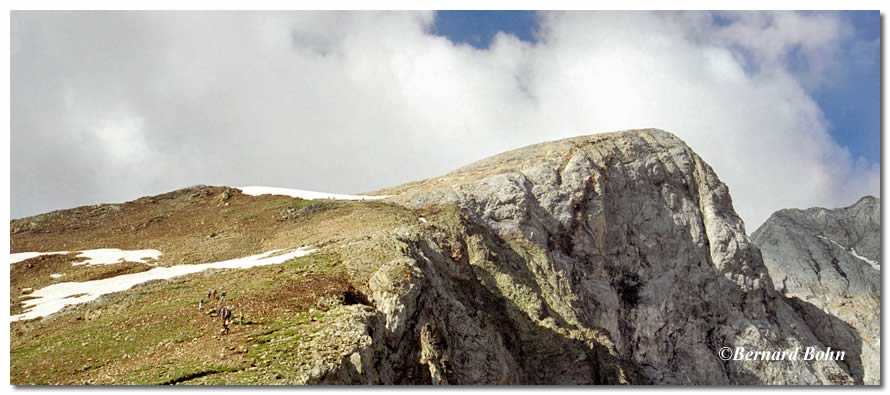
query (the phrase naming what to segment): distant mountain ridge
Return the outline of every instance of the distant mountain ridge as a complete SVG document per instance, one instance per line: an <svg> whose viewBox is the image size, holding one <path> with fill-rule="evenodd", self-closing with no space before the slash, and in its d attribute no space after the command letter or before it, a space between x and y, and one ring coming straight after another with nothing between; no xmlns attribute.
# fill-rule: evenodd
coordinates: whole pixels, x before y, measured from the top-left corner
<svg viewBox="0 0 890 395"><path fill-rule="evenodd" d="M761 250L767 267L777 289L794 303L805 302L830 315L831 319L826 319L824 315L805 315L806 320L823 342L838 348L852 350L851 367L866 384L880 383L880 340L881 248L880 199L867 195L849 207L834 209L819 208L782 210L773 214L750 238Z"/></svg>
<svg viewBox="0 0 890 395"><path fill-rule="evenodd" d="M870 366L826 359L774 361L726 359L725 348L780 353L806 348L822 351L839 347L861 356L864 352L825 334L823 323L844 322L811 300L789 298L781 292L734 209L729 191L707 163L675 135L654 128L592 135L539 144L499 154L442 176L377 191L374 198L305 200L306 190L267 195L268 189L195 187L117 205L89 206L11 221L12 252L72 251L68 254L37 255L11 266L11 310L21 314L30 295L64 281L94 281L163 266L209 263L305 247L306 254L284 262L238 270L211 270L146 283L36 319L11 324L11 375L13 383L302 384L789 384L800 385L861 383ZM132 262L80 266L75 252L96 248L149 249L162 253L150 264ZM202 300L209 290L227 290L225 301L249 318L224 334ZM871 241L853 237L833 239L873 258Z"/></svg>

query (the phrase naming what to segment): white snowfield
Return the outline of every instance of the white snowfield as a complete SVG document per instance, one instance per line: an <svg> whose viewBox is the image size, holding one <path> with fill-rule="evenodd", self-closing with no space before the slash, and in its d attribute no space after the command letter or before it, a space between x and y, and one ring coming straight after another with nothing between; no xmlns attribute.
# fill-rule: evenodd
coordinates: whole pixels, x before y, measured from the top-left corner
<svg viewBox="0 0 890 395"><path fill-rule="evenodd" d="M47 252L43 253L39 252L32 252L14 253L10 254L10 263L13 264L29 259L44 255L68 254L68 251L61 251L59 252Z"/></svg>
<svg viewBox="0 0 890 395"><path fill-rule="evenodd" d="M238 187L243 193L251 196L268 195L282 195L309 200L321 200L325 199L332 200L374 200L383 199L389 197L388 195L384 196L354 195L328 193L294 189L273 187L255 186L248 186L244 187Z"/></svg>
<svg viewBox="0 0 890 395"><path fill-rule="evenodd" d="M124 250L108 248L104 249L96 249L79 251L77 257L82 258L87 258L86 261L75 262L71 265L101 265L125 262L131 262L146 263L146 259L156 260L162 255L160 251L150 249L142 250ZM68 254L70 251L57 251L53 252L28 252L11 254L11 263L14 264L32 258L39 256L47 255Z"/></svg>
<svg viewBox="0 0 890 395"><path fill-rule="evenodd" d="M872 260L864 256L860 255L856 252L855 248L851 248L849 252L855 257L865 262L870 265L870 266L876 270L880 271L880 266L877 261Z"/></svg>
<svg viewBox="0 0 890 395"><path fill-rule="evenodd" d="M866 263L875 270L880 271L880 266L878 262L870 259L864 256L859 255L855 250L855 248L851 248L849 249L845 247L837 242L824 236L817 236L830 242L849 253L856 258Z"/></svg>
<svg viewBox="0 0 890 395"><path fill-rule="evenodd" d="M280 264L290 259L307 255L315 251L313 247L301 247L276 256L282 250L275 250L260 254L231 260L201 264L187 264L168 267L158 267L144 272L127 274L99 280L80 282L68 282L53 284L35 291L27 296L35 298L23 301L26 312L11 317L11 321L27 320L47 316L62 310L65 306L85 303L96 299L105 294L124 291L142 283L154 280L165 280L184 275L196 273L212 269L242 269L267 265Z"/></svg>

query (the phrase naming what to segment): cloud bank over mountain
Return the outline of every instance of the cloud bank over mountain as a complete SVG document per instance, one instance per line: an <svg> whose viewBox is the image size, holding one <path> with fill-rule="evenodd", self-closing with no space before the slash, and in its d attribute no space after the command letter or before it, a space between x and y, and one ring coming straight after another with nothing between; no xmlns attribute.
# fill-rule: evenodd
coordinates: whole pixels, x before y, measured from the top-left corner
<svg viewBox="0 0 890 395"><path fill-rule="evenodd" d="M812 95L844 73L837 61L878 43L851 44L851 26L841 15L818 13L653 13L577 12L540 14L536 41L530 44L505 33L497 35L486 50L454 43L435 34L435 13L208 12L14 12L11 19L11 185L13 218L76 205L131 199L192 184L267 185L344 193L360 192L440 174L491 154L537 142L604 131L653 127L674 131L702 156L728 185L749 232L781 207L846 206L864 194L879 194L880 165L855 157L828 134L830 126Z"/></svg>

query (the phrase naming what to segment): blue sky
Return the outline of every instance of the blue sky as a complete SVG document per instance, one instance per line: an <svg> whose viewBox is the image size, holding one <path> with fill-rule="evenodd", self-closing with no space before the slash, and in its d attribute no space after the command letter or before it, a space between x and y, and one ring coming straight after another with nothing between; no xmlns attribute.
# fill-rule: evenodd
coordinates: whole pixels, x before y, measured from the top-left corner
<svg viewBox="0 0 890 395"><path fill-rule="evenodd" d="M534 31L536 27L537 17L534 11L437 11L435 23L435 32L448 38L454 43L465 43L478 48L487 48L492 38L499 32L505 32L513 35L526 42L534 42Z"/></svg>
<svg viewBox="0 0 890 395"><path fill-rule="evenodd" d="M818 104L830 124L829 131L837 143L848 148L854 157L861 157L870 162L880 162L880 45L867 45L878 41L880 36L880 15L878 11L847 11L840 14L853 30L853 36L842 44L841 71L833 76L828 84L812 90L811 94ZM537 27L537 16L534 11L438 11L433 31L455 43L464 43L480 49L487 48L492 38L499 32L509 33L526 42L535 42L535 31ZM845 57L852 51L865 51L866 57ZM715 17L717 23L727 23L722 18Z"/></svg>
<svg viewBox="0 0 890 395"><path fill-rule="evenodd" d="M861 156L872 162L880 162L880 82L881 78L880 46L876 45L864 49L868 54L867 60L847 61L843 63L847 72L826 89L818 90L813 94L832 126L829 130L837 142L848 147L855 156ZM845 12L844 16L854 28L855 36L845 47L850 48L858 43L871 42L880 39L880 15L878 11L867 11L863 12Z"/></svg>

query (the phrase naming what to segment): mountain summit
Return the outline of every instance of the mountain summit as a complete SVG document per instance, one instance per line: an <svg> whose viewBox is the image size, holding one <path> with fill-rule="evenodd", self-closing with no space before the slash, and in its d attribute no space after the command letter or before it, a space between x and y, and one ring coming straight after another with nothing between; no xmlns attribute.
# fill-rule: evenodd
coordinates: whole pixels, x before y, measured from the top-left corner
<svg viewBox="0 0 890 395"><path fill-rule="evenodd" d="M251 257L245 268L216 269L149 282L40 318L12 323L12 380L16 383L142 383L269 384L273 383L520 384L846 384L862 382L861 368L828 358L773 361L727 357L726 349L779 353L810 349L828 354L830 344L812 324L830 313L804 300L791 303L776 287L757 247L748 239L725 186L709 166L676 136L660 130L646 129L585 136L536 145L500 154L439 177L378 191L382 199L310 200L278 195L251 196L233 188L197 187L119 205L89 206L11 222L13 252L55 252L22 260L12 267L13 312L26 310L28 295L67 280L94 281L169 267ZM247 323L219 331L216 322L194 307L208 290L224 288L235 311L248 315ZM97 248L150 249L163 254L149 263L123 262L105 266L79 265L78 251ZM307 254L276 264L253 264L299 248ZM856 253L871 254L869 242L861 242ZM48 273L65 275L51 280Z"/></svg>
<svg viewBox="0 0 890 395"><path fill-rule="evenodd" d="M836 209L812 208L804 210L788 209L776 212L758 229L752 234L752 239L762 250L764 260L777 289L797 307L821 341L835 348L850 350L851 356L848 361L855 376L867 384L880 384L880 322L881 246L880 199L867 195L850 207Z"/></svg>

